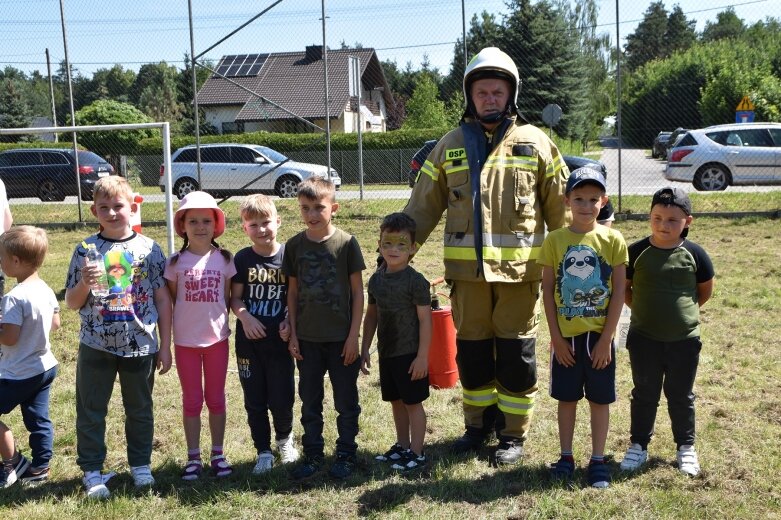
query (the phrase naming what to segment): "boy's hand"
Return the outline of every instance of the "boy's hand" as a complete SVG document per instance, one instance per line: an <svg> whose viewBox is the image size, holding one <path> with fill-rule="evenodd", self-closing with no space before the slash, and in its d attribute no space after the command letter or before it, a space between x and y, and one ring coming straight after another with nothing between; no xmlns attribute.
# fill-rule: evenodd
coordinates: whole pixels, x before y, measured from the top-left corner
<svg viewBox="0 0 781 520"><path fill-rule="evenodd" d="M245 335L249 339L262 339L266 337L266 330L262 323L256 318L248 313L241 319Z"/></svg>
<svg viewBox="0 0 781 520"><path fill-rule="evenodd" d="M570 343L562 337L551 340L551 342L553 347L554 355L558 363L566 367L571 367L575 365L574 351Z"/></svg>
<svg viewBox="0 0 781 520"><path fill-rule="evenodd" d="M279 333L280 337L284 342L288 342L290 337L290 329L288 320L287 319L280 323L279 329Z"/></svg>
<svg viewBox="0 0 781 520"><path fill-rule="evenodd" d="M411 380L418 380L424 378L428 373L428 359L424 358L420 356L416 356L416 357L411 364L408 373L411 374Z"/></svg>
<svg viewBox="0 0 781 520"><path fill-rule="evenodd" d="M300 352L299 342L296 336L291 335L289 339L288 348L289 352L294 359L298 360L302 360L304 359Z"/></svg>
<svg viewBox="0 0 781 520"><path fill-rule="evenodd" d="M163 348L157 352L156 359L156 366L159 371L160 375L167 373L170 369L172 365L172 356L170 348Z"/></svg>
<svg viewBox="0 0 781 520"><path fill-rule="evenodd" d="M370 352L362 352L361 361L361 367L360 369L363 374L368 375L370 374L369 368L371 368L371 359Z"/></svg>
<svg viewBox="0 0 781 520"><path fill-rule="evenodd" d="M357 336L349 336L345 342L341 355L344 359L344 366L349 366L358 359L359 351L359 344Z"/></svg>
<svg viewBox="0 0 781 520"><path fill-rule="evenodd" d="M597 342L591 356L592 362L592 367L595 369L603 369L609 366L612 360L611 338L603 335Z"/></svg>

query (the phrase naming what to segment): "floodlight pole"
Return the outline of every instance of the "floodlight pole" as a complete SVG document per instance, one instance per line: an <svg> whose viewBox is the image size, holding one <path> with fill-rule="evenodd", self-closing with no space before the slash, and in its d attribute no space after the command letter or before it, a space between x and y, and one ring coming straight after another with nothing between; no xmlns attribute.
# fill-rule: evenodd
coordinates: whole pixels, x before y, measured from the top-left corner
<svg viewBox="0 0 781 520"><path fill-rule="evenodd" d="M68 55L68 51L66 29L64 13L64 5L63 0L59 0L62 31L63 39L66 74L69 95L71 122L75 128L76 125L73 96L72 82L70 66ZM76 130L72 134L75 174L75 178L77 190L77 203L79 222L83 222L81 199L81 186L79 176L79 163Z"/></svg>
<svg viewBox="0 0 781 520"><path fill-rule="evenodd" d="M198 185L202 187L201 178L201 158L200 135L199 107L197 97L197 80L196 67L192 8L192 1L188 0L189 31L190 41L191 75L193 94L193 101L196 150L196 169Z"/></svg>
<svg viewBox="0 0 781 520"><path fill-rule="evenodd" d="M47 70L48 74L51 105L53 126L57 128L56 111L56 107L54 95L53 79L51 71L51 64L49 52L47 47L45 51L47 66ZM58 142L58 134L54 132L54 143Z"/></svg>
<svg viewBox="0 0 781 520"><path fill-rule="evenodd" d="M622 154L621 99L621 57L619 23L619 0L616 0L616 46L617 52L616 56L617 84L617 107L616 122L618 162L618 211L620 214L622 207L622 166L621 162Z"/></svg>
<svg viewBox="0 0 781 520"><path fill-rule="evenodd" d="M323 59L324 83L325 124L327 157L327 164L329 173L331 169L331 154L330 131L329 87L328 78L327 50L326 37L326 6L325 8L326 0L321 0L321 14L322 26L323 46L322 55Z"/></svg>

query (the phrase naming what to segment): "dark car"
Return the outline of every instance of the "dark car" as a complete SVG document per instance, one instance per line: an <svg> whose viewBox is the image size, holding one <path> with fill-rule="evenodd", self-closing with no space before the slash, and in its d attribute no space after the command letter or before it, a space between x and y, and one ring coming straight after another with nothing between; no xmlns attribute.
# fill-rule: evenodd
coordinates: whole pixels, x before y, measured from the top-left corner
<svg viewBox="0 0 781 520"><path fill-rule="evenodd" d="M408 173L408 183L410 187L413 187L416 181L418 173L430 152L432 151L438 140L430 140L425 142L423 146L414 154L410 162L410 169Z"/></svg>
<svg viewBox="0 0 781 520"><path fill-rule="evenodd" d="M654 140L652 145L651 154L652 158L666 157L666 146L671 136L672 132L660 131Z"/></svg>
<svg viewBox="0 0 781 520"><path fill-rule="evenodd" d="M93 152L85 151L78 151L79 168L76 172L73 150L53 149L12 149L0 153L0 178L4 182L8 198L37 197L44 201L62 201L66 196L79 194L76 180L77 172L81 188L81 196L83 200L92 200L94 187L99 178L114 174L114 168L104 159Z"/></svg>
<svg viewBox="0 0 781 520"><path fill-rule="evenodd" d="M678 127L672 132L665 145L665 151L664 156L666 160L669 160L670 151L675 145L677 140L683 136L689 129Z"/></svg>

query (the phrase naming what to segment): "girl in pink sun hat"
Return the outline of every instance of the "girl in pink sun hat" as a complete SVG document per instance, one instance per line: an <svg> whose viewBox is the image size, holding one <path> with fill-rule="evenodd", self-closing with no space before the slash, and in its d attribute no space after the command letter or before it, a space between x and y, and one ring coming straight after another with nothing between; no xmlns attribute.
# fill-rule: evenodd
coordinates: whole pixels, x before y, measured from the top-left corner
<svg viewBox="0 0 781 520"><path fill-rule="evenodd" d="M195 190L183 198L174 216L174 226L178 235L184 239L182 249L167 260L164 275L174 303L173 337L177 372L182 386L183 420L188 456L182 475L183 480L197 480L203 471L200 449L201 410L205 401L209 414L209 425L212 442L210 464L213 474L218 477L226 477L232 473L232 468L222 452L226 421L225 385L228 361L230 282L236 271L230 252L221 248L215 240L225 231L225 215L211 195Z"/></svg>

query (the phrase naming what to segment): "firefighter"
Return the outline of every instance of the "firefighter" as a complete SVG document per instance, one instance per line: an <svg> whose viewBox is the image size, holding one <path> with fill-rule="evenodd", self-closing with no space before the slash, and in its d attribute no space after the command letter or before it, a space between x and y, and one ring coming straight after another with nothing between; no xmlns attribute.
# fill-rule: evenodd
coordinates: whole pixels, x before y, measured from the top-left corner
<svg viewBox="0 0 781 520"><path fill-rule="evenodd" d="M444 234L445 277L450 284L454 323L457 331L457 362L463 389L464 435L453 443L454 453L477 452L495 431L499 442L495 455L497 464L515 464L522 458L537 390L535 344L539 320L541 268L535 263L546 231L564 226L569 216L563 198L568 171L557 148L544 132L526 122L515 106L520 86L518 70L511 57L496 47L482 49L467 65L462 83L467 107L460 125L442 138L426 159L405 210L418 224L417 241L422 245L447 210Z"/></svg>

